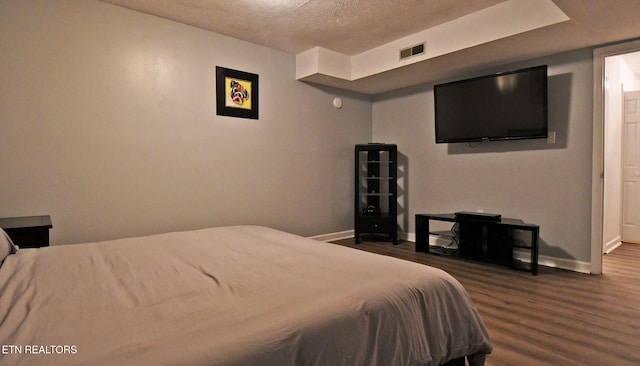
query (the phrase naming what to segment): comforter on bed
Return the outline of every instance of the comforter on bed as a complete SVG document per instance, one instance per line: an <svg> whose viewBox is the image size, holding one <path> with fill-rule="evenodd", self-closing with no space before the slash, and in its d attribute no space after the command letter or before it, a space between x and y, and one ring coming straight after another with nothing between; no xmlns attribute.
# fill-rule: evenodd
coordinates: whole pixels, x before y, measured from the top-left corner
<svg viewBox="0 0 640 366"><path fill-rule="evenodd" d="M481 364L492 348L485 326L462 286L448 274L435 268L316 241L264 227L238 226L171 233L103 242L28 249L8 256L0 268L0 365L275 365L438 365L463 355L476 355L474 363Z"/></svg>

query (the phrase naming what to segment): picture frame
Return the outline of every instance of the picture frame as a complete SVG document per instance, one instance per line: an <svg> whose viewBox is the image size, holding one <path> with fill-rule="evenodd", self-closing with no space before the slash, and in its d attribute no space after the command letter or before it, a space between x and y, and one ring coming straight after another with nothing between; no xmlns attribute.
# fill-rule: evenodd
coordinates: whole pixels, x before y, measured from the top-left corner
<svg viewBox="0 0 640 366"><path fill-rule="evenodd" d="M216 105L217 115L251 119L259 119L259 75L237 70L216 66Z"/></svg>

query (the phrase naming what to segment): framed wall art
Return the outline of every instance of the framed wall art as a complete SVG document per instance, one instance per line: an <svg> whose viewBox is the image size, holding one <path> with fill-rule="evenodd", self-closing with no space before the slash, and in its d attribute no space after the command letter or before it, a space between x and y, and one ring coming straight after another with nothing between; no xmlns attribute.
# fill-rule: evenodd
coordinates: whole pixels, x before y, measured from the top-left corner
<svg viewBox="0 0 640 366"><path fill-rule="evenodd" d="M259 80L258 75L246 72L216 66L216 99L217 115L254 119L258 119L259 103Z"/></svg>

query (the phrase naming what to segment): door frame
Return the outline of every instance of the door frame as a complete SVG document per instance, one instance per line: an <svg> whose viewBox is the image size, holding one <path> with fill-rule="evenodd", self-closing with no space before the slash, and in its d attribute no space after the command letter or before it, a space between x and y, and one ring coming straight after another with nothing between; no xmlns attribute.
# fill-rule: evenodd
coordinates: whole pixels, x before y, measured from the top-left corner
<svg viewBox="0 0 640 366"><path fill-rule="evenodd" d="M592 210L591 215L592 219L591 232L591 266L590 273L595 274L601 274L604 245L603 229L604 225L604 166L605 162L604 149L604 126L605 122L604 111L605 79L605 57L640 51L640 40L632 41L593 49L593 82L594 86L593 103L593 140L592 163Z"/></svg>

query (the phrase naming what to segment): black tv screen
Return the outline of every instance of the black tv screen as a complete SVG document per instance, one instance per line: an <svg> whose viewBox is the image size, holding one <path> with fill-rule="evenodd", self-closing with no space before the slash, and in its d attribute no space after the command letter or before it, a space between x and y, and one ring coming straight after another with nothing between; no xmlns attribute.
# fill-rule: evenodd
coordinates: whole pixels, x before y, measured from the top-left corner
<svg viewBox="0 0 640 366"><path fill-rule="evenodd" d="M541 138L547 138L547 65L535 67L441 84L434 85L435 113L435 127L436 143L443 143Z"/></svg>

